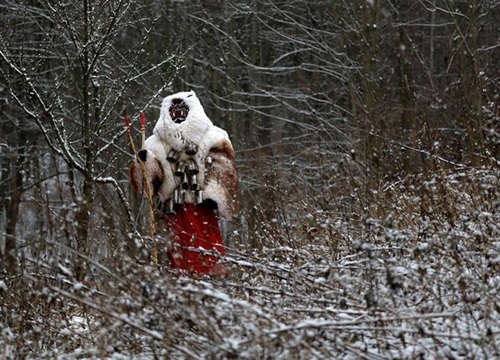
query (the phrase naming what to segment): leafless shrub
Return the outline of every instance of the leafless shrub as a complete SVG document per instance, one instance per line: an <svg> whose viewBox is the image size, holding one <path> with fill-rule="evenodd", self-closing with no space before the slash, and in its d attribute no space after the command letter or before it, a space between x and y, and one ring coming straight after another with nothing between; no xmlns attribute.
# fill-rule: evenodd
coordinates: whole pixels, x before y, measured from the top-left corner
<svg viewBox="0 0 500 360"><path fill-rule="evenodd" d="M499 358L499 178L497 154L498 103L496 21L500 7L494 2L375 1L262 2L147 2L91 2L98 27L91 29L93 44L109 39L108 52L95 62L97 73L90 72L87 116L79 116L81 89L56 71L61 59L67 74L82 77L76 62L53 54L71 54L76 59L99 48L51 40L70 34L80 36L81 22L66 23L66 15L82 20L82 4L59 1L54 5L19 1L2 3L0 15L9 25L0 29L2 136L1 146L1 224L14 223L16 229L5 229L11 266L0 275L0 357L5 358L369 358ZM171 241L163 232L150 239L141 200L127 192L126 173L130 154L122 137L121 112L147 109L155 119L157 94L171 83L176 88L195 88L214 122L227 129L236 145L244 208L240 223L228 228L226 273L218 277L195 278L172 273L164 253ZM76 219L87 207L81 196L85 181L92 188L87 223ZM122 25L102 38L99 30L115 18ZM87 158L84 143L92 139L100 156ZM185 67L165 56L164 50L186 56ZM149 263L153 240L159 248L159 266ZM98 10L107 5L109 17ZM89 122L95 113L102 122Z"/></svg>

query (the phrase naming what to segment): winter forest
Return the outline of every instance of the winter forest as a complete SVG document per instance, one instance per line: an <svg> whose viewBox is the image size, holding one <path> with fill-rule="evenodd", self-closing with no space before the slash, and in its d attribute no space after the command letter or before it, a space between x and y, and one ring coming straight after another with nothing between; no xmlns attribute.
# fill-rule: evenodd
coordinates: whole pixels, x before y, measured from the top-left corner
<svg viewBox="0 0 500 360"><path fill-rule="evenodd" d="M500 357L500 4L499 0L227 0L223 1L139 0L0 0L0 359L487 359ZM224 276L187 277L171 271L165 252L171 241L159 218L151 219L146 201L131 190L127 177L133 155L123 117L130 116L135 144L140 144L140 112L147 117L146 134L152 133L164 96L193 89L213 123L227 131L235 149L242 209L237 221L222 223L225 239ZM153 247L158 249L157 265L150 259ZM157 232L151 236L152 219Z"/></svg>

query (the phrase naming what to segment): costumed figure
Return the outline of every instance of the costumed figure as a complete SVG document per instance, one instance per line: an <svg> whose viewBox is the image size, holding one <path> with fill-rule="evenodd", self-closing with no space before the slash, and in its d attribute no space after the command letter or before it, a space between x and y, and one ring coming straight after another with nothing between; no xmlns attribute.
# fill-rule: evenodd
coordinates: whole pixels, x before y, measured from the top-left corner
<svg viewBox="0 0 500 360"><path fill-rule="evenodd" d="M159 198L159 208L165 219L165 225L171 228L174 238L174 245L167 252L172 267L190 272L202 274L217 272L219 259L225 254L222 236L219 225L219 217L229 221L238 216L239 210L239 193L238 178L235 162L235 153L226 131L214 125L208 117L195 93L191 91L170 95L163 100L160 115L152 135L146 139L144 146L136 155L130 167L130 183L135 190L145 196L145 181L147 181L153 196ZM144 166L142 170L139 161L143 162Z"/></svg>

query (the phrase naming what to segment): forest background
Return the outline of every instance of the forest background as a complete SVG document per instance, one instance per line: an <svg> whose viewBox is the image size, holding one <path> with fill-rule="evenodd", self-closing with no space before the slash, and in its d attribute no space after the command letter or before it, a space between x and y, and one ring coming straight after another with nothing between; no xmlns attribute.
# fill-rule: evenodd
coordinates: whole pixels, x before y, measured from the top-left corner
<svg viewBox="0 0 500 360"><path fill-rule="evenodd" d="M421 356L499 357L499 253L500 35L500 3L495 0L459 0L179 1L93 0L71 1L1 0L0 5L0 269L0 355L5 358L142 356L276 358L413 358ZM122 115L133 116L135 134L139 135L138 113L146 112L149 134L158 118L162 96L194 89L213 123L227 130L236 150L243 210L239 221L226 229L230 275L222 279L194 279L174 276L169 270L164 252L170 241L166 235L150 238L147 205L128 188L127 175L131 154ZM161 251L158 267L149 260L153 241Z"/></svg>

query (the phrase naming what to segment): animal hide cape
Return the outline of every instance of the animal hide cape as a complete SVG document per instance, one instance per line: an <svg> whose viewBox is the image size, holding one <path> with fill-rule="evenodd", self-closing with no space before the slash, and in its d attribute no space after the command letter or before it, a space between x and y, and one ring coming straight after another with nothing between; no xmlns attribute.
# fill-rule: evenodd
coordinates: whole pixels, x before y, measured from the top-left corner
<svg viewBox="0 0 500 360"><path fill-rule="evenodd" d="M214 125L208 117L195 93L191 91L170 95L163 100L160 115L152 134L145 142L144 148L139 151L132 162L130 169L130 183L135 190L145 196L145 181L147 181L153 195L159 199L161 212L165 218L165 224L171 229L174 236L174 246L167 251L172 267L195 273L204 274L218 271L217 261L225 254L219 223L219 217L228 220L234 219L239 214L238 187L238 178L235 162L235 153L226 131ZM144 177L138 161L144 162L145 173Z"/></svg>

